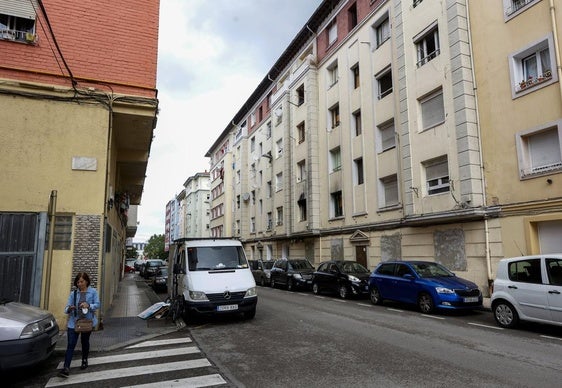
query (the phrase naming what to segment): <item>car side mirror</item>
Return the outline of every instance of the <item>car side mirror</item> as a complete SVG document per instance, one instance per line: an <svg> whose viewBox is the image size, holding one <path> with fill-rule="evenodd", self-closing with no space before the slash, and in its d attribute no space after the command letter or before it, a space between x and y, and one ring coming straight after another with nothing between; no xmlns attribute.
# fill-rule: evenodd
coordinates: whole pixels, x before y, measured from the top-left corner
<svg viewBox="0 0 562 388"><path fill-rule="evenodd" d="M411 274L405 274L404 273L403 278L410 280L413 280L414 278L415 277Z"/></svg>

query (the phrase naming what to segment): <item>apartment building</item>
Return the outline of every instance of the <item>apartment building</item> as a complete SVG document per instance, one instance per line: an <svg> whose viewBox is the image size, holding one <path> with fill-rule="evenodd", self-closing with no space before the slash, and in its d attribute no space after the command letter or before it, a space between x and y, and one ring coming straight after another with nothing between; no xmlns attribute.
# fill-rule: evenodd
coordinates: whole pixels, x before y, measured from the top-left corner
<svg viewBox="0 0 562 388"><path fill-rule="evenodd" d="M230 219L226 220L221 212L211 212L214 235L239 236L253 258L305 257L315 264L328 259L354 259L372 268L381 261L393 259L425 259L439 261L463 277L473 280L487 293L498 259L513 254L561 251L554 236L559 235L560 187L554 180L560 166L560 95L555 63L560 63L554 22L561 17L547 0L505 1L492 4L478 1L327 1L323 1L206 154L211 158L212 209L225 209ZM521 87L518 82L533 75L533 84ZM533 65L533 61L552 65Z"/></svg>
<svg viewBox="0 0 562 388"><path fill-rule="evenodd" d="M0 293L2 297L44 307L53 312L60 325L64 323L63 312L75 273L87 270L102 299L101 318L110 306L117 287L126 250L126 240L136 234L136 207L140 204L157 111L156 76L159 0L105 2L101 7L98 1L88 0L73 2L58 0L2 1L0 6L0 154L2 197L0 204Z"/></svg>
<svg viewBox="0 0 562 388"><path fill-rule="evenodd" d="M477 88L478 108L486 185L486 203L501 208L500 229L501 252L508 257L517 255L562 252L562 149L562 90L561 77L562 5L559 1L541 0L505 0L488 4L477 1L468 1Z"/></svg>
<svg viewBox="0 0 562 388"><path fill-rule="evenodd" d="M184 237L210 237L210 174L207 172L202 172L189 177L184 184L185 192L185 214L183 214L184 224Z"/></svg>

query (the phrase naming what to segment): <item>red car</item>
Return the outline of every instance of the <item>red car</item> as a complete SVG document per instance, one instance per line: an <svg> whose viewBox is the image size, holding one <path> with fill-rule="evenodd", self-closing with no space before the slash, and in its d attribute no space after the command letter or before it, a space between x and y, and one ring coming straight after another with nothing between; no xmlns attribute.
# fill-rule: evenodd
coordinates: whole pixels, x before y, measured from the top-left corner
<svg viewBox="0 0 562 388"><path fill-rule="evenodd" d="M136 259L127 259L125 263L124 273L131 273L135 272L134 264L135 260Z"/></svg>

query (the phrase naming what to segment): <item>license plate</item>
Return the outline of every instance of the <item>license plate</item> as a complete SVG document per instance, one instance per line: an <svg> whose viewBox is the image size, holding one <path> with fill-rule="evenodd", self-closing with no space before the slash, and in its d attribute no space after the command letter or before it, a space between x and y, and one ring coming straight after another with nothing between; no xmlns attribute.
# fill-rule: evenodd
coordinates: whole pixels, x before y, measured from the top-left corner
<svg viewBox="0 0 562 388"><path fill-rule="evenodd" d="M471 303L478 302L478 297L465 297L464 300L465 303Z"/></svg>
<svg viewBox="0 0 562 388"><path fill-rule="evenodd" d="M223 305L217 306L217 311L229 311L236 310L238 309L238 305L234 304L232 305Z"/></svg>

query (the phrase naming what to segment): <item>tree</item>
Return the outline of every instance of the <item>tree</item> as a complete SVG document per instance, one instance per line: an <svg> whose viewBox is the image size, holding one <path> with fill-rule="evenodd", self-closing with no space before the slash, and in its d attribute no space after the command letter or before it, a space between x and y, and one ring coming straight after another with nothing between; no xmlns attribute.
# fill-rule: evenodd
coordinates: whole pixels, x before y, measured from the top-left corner
<svg viewBox="0 0 562 388"><path fill-rule="evenodd" d="M168 253L164 249L164 235L160 234L161 235L154 235L150 237L145 247L144 252L145 257L152 259L158 259L167 260Z"/></svg>

